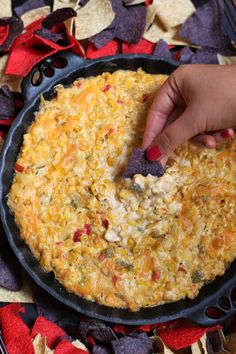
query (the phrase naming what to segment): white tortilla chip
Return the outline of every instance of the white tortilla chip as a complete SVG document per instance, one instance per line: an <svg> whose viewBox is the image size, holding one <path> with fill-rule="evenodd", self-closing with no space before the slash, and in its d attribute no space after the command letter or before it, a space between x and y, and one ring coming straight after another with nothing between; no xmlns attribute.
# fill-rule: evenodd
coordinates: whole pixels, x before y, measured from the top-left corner
<svg viewBox="0 0 236 354"><path fill-rule="evenodd" d="M49 348L46 343L46 338L44 337L40 337L42 336L38 333L34 339L33 341L33 345L35 354L52 354L55 352Z"/></svg>
<svg viewBox="0 0 236 354"><path fill-rule="evenodd" d="M81 8L77 11L76 24L76 30L75 37L79 40L86 39L100 32L108 27L111 23L115 17L115 13L113 12L111 4L109 0L90 0L85 6Z"/></svg>
<svg viewBox="0 0 236 354"><path fill-rule="evenodd" d="M77 339L71 343L72 345L79 349L81 349L88 352L89 353L88 349L86 347L80 340Z"/></svg>
<svg viewBox="0 0 236 354"><path fill-rule="evenodd" d="M10 17L12 16L11 1L9 0L1 0L0 3L0 18L6 17Z"/></svg>
<svg viewBox="0 0 236 354"><path fill-rule="evenodd" d="M53 11L57 10L58 9L66 7L70 7L75 8L76 5L78 1L76 0L54 0L53 3Z"/></svg>
<svg viewBox="0 0 236 354"><path fill-rule="evenodd" d="M194 354L203 354L201 347L202 347L200 343L198 342L194 343L191 347L191 353Z"/></svg>
<svg viewBox="0 0 236 354"><path fill-rule="evenodd" d="M145 30L147 31L153 23L155 19L157 10L156 9L156 5L154 4L152 4L147 7L146 21L146 25Z"/></svg>
<svg viewBox="0 0 236 354"><path fill-rule="evenodd" d="M128 6L126 7L130 6L137 5L145 2L145 0L130 0L125 2L125 6Z"/></svg>
<svg viewBox="0 0 236 354"><path fill-rule="evenodd" d="M23 21L24 25L24 27L27 27L28 25L36 20L40 19L41 17L45 17L51 13L51 11L50 6L43 6L45 7L37 8L27 12L21 16L21 20Z"/></svg>
<svg viewBox="0 0 236 354"><path fill-rule="evenodd" d="M22 78L14 75L7 75L6 76L5 71L9 56L8 54L4 55L5 56L0 57L0 85L7 84L12 92L21 92L21 86Z"/></svg>
<svg viewBox="0 0 236 354"><path fill-rule="evenodd" d="M195 8L191 0L159 0L157 3L157 12L160 19L166 29L169 29L175 27L184 23L187 18L195 12Z"/></svg>
<svg viewBox="0 0 236 354"><path fill-rule="evenodd" d="M30 285L26 277L24 275L23 277L23 283L22 287L20 291L11 291L6 289L2 287L0 287L0 302L11 302L30 303L34 303L31 290Z"/></svg>
<svg viewBox="0 0 236 354"><path fill-rule="evenodd" d="M156 43L161 39L165 40L168 44L183 45L185 45L189 44L181 39L178 35L180 28L178 27L173 28L168 31L166 31L158 17L156 17L155 20L148 30L144 33L143 37L149 41L155 43Z"/></svg>
<svg viewBox="0 0 236 354"><path fill-rule="evenodd" d="M217 56L218 61L220 65L229 65L236 64L236 56L224 56L218 53Z"/></svg>

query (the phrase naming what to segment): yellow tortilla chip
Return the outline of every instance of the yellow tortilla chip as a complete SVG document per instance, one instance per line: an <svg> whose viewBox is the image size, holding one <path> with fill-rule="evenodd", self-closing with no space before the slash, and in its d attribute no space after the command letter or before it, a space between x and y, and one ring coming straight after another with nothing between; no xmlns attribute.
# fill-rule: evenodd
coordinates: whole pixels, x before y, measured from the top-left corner
<svg viewBox="0 0 236 354"><path fill-rule="evenodd" d="M9 56L8 54L4 55L5 56L0 57L0 85L7 84L12 92L21 92L21 86L22 78L14 75L7 75L6 76L5 71Z"/></svg>
<svg viewBox="0 0 236 354"><path fill-rule="evenodd" d="M11 1L9 0L1 0L0 3L0 16L1 18L5 17L9 17L12 16Z"/></svg>
<svg viewBox="0 0 236 354"><path fill-rule="evenodd" d="M33 345L35 354L52 354L55 352L49 348L46 343L46 338L44 337L40 337L42 336L38 333L34 339L33 341Z"/></svg>
<svg viewBox="0 0 236 354"><path fill-rule="evenodd" d="M178 35L178 33L180 29L180 27L176 27L167 31L166 31L158 17L156 17L155 20L148 30L144 33L143 37L151 42L156 43L161 39L165 40L168 44L183 45L185 45L190 44L181 39Z"/></svg>
<svg viewBox="0 0 236 354"><path fill-rule="evenodd" d="M220 54L217 54L217 58L220 65L229 65L236 64L236 56L224 56Z"/></svg>
<svg viewBox="0 0 236 354"><path fill-rule="evenodd" d="M160 19L166 29L169 29L175 27L184 23L187 18L195 11L195 8L191 0L159 0L157 3L157 12Z"/></svg>
<svg viewBox="0 0 236 354"><path fill-rule="evenodd" d="M100 32L108 27L111 23L115 17L115 13L113 12L111 4L109 0L90 0L84 7L80 8L77 12L77 16L75 20L76 22L75 37L79 40L86 39Z"/></svg>
<svg viewBox="0 0 236 354"><path fill-rule="evenodd" d="M37 8L27 12L21 16L21 20L23 21L24 25L24 27L28 26L28 25L36 20L42 18L40 17L45 17L50 14L51 11L50 6L43 6L45 7Z"/></svg>
<svg viewBox="0 0 236 354"><path fill-rule="evenodd" d="M75 5L76 7L78 1L76 0L54 0L53 3L53 11L54 11L61 8L66 7L70 7L75 8Z"/></svg>

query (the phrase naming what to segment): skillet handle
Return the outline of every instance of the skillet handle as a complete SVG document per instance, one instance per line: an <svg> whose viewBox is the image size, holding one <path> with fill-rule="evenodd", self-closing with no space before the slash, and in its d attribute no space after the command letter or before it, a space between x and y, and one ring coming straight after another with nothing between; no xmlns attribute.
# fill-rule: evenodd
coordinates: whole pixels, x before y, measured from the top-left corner
<svg viewBox="0 0 236 354"><path fill-rule="evenodd" d="M191 312L192 313L186 316L186 317L200 325L205 326L212 326L220 324L224 324L229 318L236 314L236 285L234 273L233 275L228 273L224 277L228 277L228 279L224 279L226 283L222 283L212 296L210 296L210 302L207 293L205 297L196 308L196 310ZM221 278L221 282L223 281Z"/></svg>
<svg viewBox="0 0 236 354"><path fill-rule="evenodd" d="M31 102L43 92L47 91L57 83L61 76L65 76L69 74L72 70L81 65L85 62L85 59L76 55L68 51L60 52L48 58L34 67L30 73L23 79L21 86L23 96L25 104Z"/></svg>

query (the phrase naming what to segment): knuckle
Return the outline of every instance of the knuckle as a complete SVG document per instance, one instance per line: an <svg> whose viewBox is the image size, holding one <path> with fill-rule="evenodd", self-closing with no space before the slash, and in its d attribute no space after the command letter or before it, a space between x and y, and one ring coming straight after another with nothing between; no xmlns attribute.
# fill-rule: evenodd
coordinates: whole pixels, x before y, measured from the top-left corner
<svg viewBox="0 0 236 354"><path fill-rule="evenodd" d="M172 151L173 147L173 145L172 140L168 132L163 132L161 135L161 144L163 149L165 153L168 153Z"/></svg>

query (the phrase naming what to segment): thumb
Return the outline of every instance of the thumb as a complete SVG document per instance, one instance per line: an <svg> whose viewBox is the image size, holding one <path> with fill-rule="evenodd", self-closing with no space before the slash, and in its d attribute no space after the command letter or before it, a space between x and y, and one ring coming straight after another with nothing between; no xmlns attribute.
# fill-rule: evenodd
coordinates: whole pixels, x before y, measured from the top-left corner
<svg viewBox="0 0 236 354"><path fill-rule="evenodd" d="M147 158L152 161L159 160L167 161L170 154L178 147L194 136L196 133L193 125L191 121L187 117L188 113L185 111L182 115L169 126L164 130L158 136L147 150L146 153Z"/></svg>

